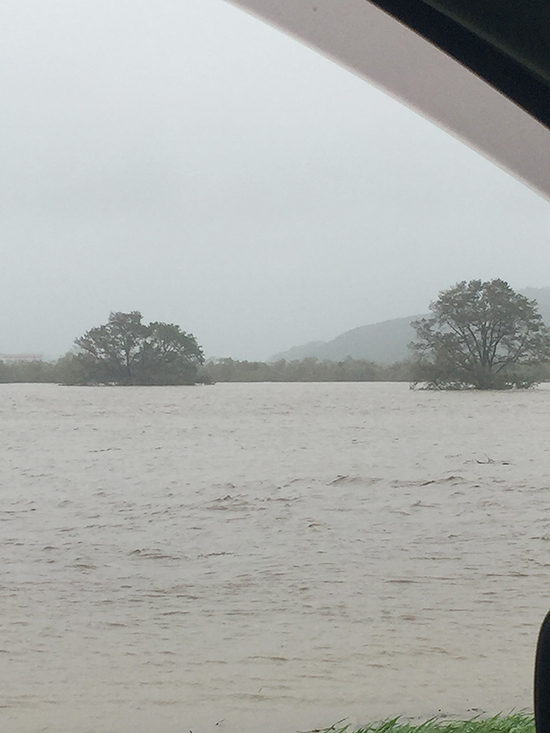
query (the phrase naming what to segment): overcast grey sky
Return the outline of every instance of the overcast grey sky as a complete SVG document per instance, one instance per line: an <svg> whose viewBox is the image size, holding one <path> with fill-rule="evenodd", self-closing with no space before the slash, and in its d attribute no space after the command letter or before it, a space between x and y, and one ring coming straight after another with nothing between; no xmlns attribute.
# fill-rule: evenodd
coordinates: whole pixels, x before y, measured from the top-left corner
<svg viewBox="0 0 550 733"><path fill-rule="evenodd" d="M549 285L550 204L443 132L337 65L221 0L4 0L0 6L0 232L3 254L0 272L0 352L34 351L53 357L65 352L85 330L106 321L110 310L141 310L146 320L174 321L195 334L209 356L260 359L305 341L331 338L348 329L376 321L423 312L439 290L463 279L503 277L514 287Z"/></svg>

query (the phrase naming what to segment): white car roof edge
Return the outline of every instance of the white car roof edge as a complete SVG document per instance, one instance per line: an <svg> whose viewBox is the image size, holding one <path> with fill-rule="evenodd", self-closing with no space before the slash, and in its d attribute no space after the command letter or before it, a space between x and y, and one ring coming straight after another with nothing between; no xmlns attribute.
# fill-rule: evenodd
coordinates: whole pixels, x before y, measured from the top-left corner
<svg viewBox="0 0 550 733"><path fill-rule="evenodd" d="M430 120L477 151L545 197L550 200L550 130L486 82L429 42L366 0L226 0L289 34L373 84Z"/></svg>

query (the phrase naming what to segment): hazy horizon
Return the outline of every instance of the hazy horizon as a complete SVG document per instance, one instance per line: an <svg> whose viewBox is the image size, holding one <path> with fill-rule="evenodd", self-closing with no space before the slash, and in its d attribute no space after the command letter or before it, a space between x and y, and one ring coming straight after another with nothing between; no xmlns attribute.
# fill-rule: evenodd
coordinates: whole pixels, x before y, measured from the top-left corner
<svg viewBox="0 0 550 733"><path fill-rule="evenodd" d="M264 361L268 361L275 356L280 356L293 349L316 343L327 343L349 331L359 330L365 326L375 325L389 321L411 318L415 318L423 314L419 312L394 317L390 319L385 319L371 323L367 323L352 327L343 332L330 336L326 339L312 340L306 341L299 344L293 344L286 349L283 349L278 352L273 352L260 360ZM22 356L26 356L30 354L40 356L46 360L54 360L62 356L74 347L74 339L71 348L64 352L59 354L45 354L30 350L23 352L19 352ZM205 354L205 359L234 358L234 354ZM550 286L546 286L541 288L533 288L528 286L518 289L519 292L545 289L550 290ZM0 352L0 361L4 355L12 357L16 355L14 352ZM422 313L427 313L429 309L426 307ZM107 322L106 317L102 323ZM144 323L149 319L144 318ZM530 293L528 297L533 298ZM102 325L98 323L93 325ZM241 359L245 360L246 356Z"/></svg>
<svg viewBox="0 0 550 733"><path fill-rule="evenodd" d="M5 255L1 274L0 353L36 352L53 359L70 349L76 337L107 320L110 311L141 310L145 320L173 321L196 336L208 356L260 359L309 341L327 340L356 327L425 311L438 292L463 279L503 277L515 289L548 285L546 236L550 228L549 203L455 139L339 66L221 0L168 0L160 6L148 0L57 2L54 10L35 0L7 0L0 10L0 87L3 97L0 181L2 215L0 226Z"/></svg>

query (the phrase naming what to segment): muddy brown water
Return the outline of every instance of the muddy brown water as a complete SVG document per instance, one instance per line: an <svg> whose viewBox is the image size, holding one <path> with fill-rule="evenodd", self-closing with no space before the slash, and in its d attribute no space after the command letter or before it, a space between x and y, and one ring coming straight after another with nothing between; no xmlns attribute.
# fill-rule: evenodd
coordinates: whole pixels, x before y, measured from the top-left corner
<svg viewBox="0 0 550 733"><path fill-rule="evenodd" d="M550 604L550 388L504 393L436 393L409 390L404 384L249 384L186 388L72 388L49 385L0 385L0 615L0 728L11 733L181 733L286 733L328 726L343 718L350 726L393 716L467 716L531 709L532 666L538 626Z"/></svg>

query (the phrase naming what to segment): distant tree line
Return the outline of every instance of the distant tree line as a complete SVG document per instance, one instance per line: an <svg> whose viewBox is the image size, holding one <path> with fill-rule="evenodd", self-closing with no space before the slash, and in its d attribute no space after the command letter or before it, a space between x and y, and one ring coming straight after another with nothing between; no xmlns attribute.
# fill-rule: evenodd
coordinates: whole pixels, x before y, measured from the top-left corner
<svg viewBox="0 0 550 733"><path fill-rule="evenodd" d="M240 361L229 358L208 361L199 369L199 377L206 382L362 382L387 381L410 381L413 375L411 362L400 362L390 365L381 365L367 360L348 358L340 361L320 360L314 357L308 357L300 360L287 361L283 359L274 362Z"/></svg>
<svg viewBox="0 0 550 733"><path fill-rule="evenodd" d="M111 313L106 324L93 328L75 340L75 348L56 362L32 361L0 362L0 382L53 382L71 385L184 385L221 382L350 382L402 381L435 389L494 389L525 388L542 381L550 381L550 333L538 311L536 302L514 292L506 282L496 279L485 283L478 280L464 281L440 293L438 299L430 305L431 316L413 321L417 339L410 344L412 359L385 365L349 357L339 361L322 360L312 357L289 361L282 359L274 362L240 361L228 358L205 361L202 349L193 335L182 330L178 325L159 322L144 323L140 311Z"/></svg>
<svg viewBox="0 0 550 733"><path fill-rule="evenodd" d="M75 349L55 362L31 361L24 360L4 362L0 361L0 382L52 382L70 385L190 385L198 382L198 370L204 361L203 351L194 336L181 330L178 325L159 322L143 323L141 312L134 311L129 313L111 313L107 323L91 329L75 340Z"/></svg>
<svg viewBox="0 0 550 733"><path fill-rule="evenodd" d="M14 361L0 361L0 383L57 383L61 381L59 367L59 362L50 362L36 359L31 361L26 360Z"/></svg>
<svg viewBox="0 0 550 733"><path fill-rule="evenodd" d="M320 361L312 357L291 361L281 360L274 362L240 361L229 358L208 361L198 368L192 383L211 384L218 382L369 382L386 381L409 382L414 380L414 363L405 361L383 366L366 360L348 358L338 362L327 360ZM82 365L72 352L54 362L38 361L0 362L0 383L53 383L74 385L81 384L131 384L125 380L115 381L111 372L103 381L93 377L87 378L87 372L82 370ZM191 383L163 380L158 374L154 380L138 382L142 384L160 384Z"/></svg>
<svg viewBox="0 0 550 733"><path fill-rule="evenodd" d="M145 324L139 310L128 313L116 312L110 314L107 323L91 329L75 340L75 348L55 362L36 361L0 362L0 382L47 382L71 385L172 385L225 382L339 382L412 381L414 363L405 361L389 365L380 365L368 360L348 358L338 361L322 360L312 357L290 361L282 359L274 362L240 361L229 358L205 361L202 349L193 335L185 332L177 325L158 322Z"/></svg>

